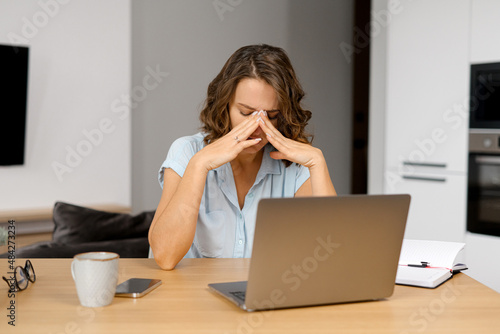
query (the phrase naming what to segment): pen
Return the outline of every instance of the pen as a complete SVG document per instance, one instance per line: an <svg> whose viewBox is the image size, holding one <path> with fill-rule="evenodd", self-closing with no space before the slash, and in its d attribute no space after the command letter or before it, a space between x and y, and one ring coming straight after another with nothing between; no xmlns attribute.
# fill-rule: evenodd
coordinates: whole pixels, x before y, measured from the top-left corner
<svg viewBox="0 0 500 334"><path fill-rule="evenodd" d="M425 268L431 265L429 264L431 263L427 262L421 261L421 264L408 264L409 267L418 267Z"/></svg>

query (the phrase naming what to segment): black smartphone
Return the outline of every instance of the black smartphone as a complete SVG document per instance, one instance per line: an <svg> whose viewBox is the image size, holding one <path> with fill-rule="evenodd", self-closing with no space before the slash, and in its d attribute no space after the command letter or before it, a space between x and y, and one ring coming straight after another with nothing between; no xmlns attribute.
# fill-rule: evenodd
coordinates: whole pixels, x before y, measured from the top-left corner
<svg viewBox="0 0 500 334"><path fill-rule="evenodd" d="M141 297L145 295L157 287L161 285L162 281L158 279L133 278L132 278L125 281L117 286L115 296L118 297L126 297L137 298Z"/></svg>

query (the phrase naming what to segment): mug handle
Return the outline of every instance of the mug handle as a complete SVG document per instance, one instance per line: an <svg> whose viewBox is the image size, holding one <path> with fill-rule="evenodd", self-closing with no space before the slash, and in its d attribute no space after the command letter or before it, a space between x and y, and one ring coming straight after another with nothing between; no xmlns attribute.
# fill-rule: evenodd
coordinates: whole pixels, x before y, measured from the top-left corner
<svg viewBox="0 0 500 334"><path fill-rule="evenodd" d="M71 264L71 271L73 279L76 281L74 268L76 260L73 260Z"/></svg>

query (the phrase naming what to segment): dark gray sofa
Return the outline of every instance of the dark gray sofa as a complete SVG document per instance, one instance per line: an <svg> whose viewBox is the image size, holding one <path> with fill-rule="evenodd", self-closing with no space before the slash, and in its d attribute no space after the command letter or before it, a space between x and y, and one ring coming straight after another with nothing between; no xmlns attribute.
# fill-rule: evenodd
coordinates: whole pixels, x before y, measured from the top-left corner
<svg viewBox="0 0 500 334"><path fill-rule="evenodd" d="M53 214L54 228L52 241L44 241L16 249L15 258L70 258L79 253L94 251L105 251L118 253L123 258L144 258L148 256L149 247L148 238L148 231L154 215L154 211L144 212L134 215L106 212L57 201L54 206ZM0 258L7 258L9 253L0 254Z"/></svg>

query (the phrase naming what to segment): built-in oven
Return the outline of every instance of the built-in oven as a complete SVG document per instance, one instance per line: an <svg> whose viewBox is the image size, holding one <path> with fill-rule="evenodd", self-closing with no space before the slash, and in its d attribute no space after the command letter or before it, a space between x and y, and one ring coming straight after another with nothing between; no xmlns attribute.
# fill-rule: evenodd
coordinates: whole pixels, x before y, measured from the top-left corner
<svg viewBox="0 0 500 334"><path fill-rule="evenodd" d="M467 230L471 232L496 236L500 236L500 130L489 130L471 129L469 140L469 158L468 181L468 189Z"/></svg>
<svg viewBox="0 0 500 334"><path fill-rule="evenodd" d="M468 172L467 231L490 235L500 236L500 62L495 63L475 64L471 65L470 88L469 153Z"/></svg>

